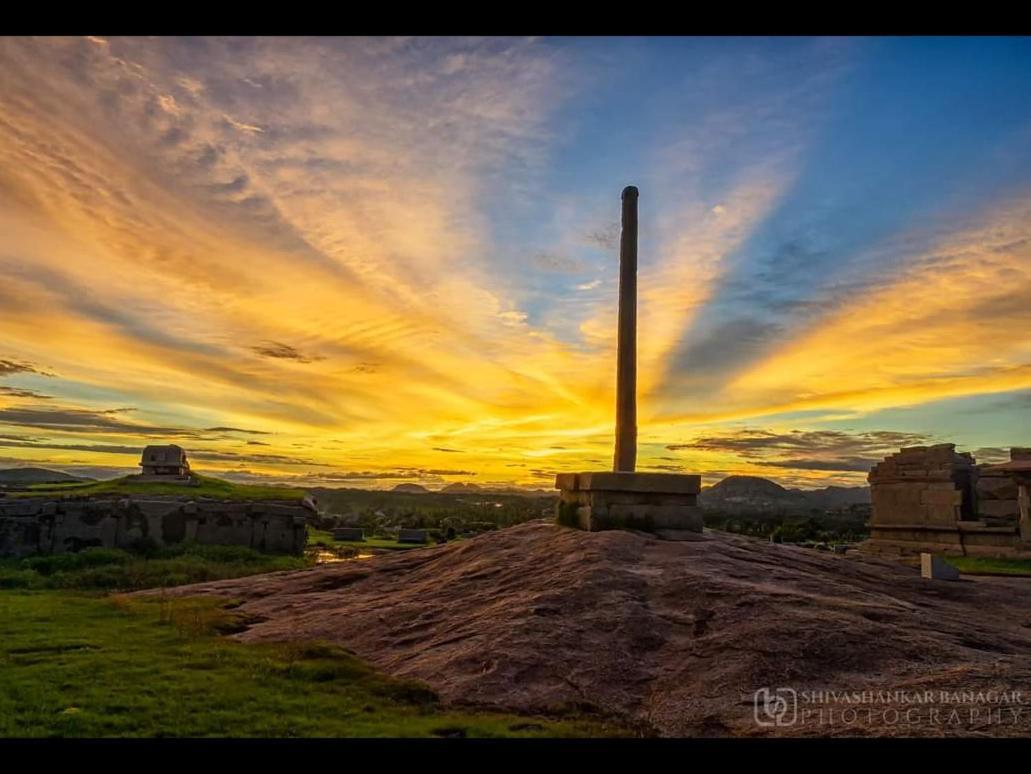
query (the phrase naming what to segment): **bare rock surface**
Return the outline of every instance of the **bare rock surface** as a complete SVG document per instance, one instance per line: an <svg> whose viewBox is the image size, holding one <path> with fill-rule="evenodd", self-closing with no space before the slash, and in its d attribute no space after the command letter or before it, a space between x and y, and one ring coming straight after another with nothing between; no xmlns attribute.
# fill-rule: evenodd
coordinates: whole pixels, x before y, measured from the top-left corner
<svg viewBox="0 0 1031 774"><path fill-rule="evenodd" d="M698 542L667 542L643 534L618 531L587 533L536 521L450 544L303 570L185 586L168 591L176 595L217 595L242 601L240 610L256 622L234 637L247 642L318 638L340 644L389 673L425 681L448 703L544 713L577 704L592 705L651 732L669 736L728 735L1026 735L1031 732L1031 581L1015 578L968 578L950 583L921 579L918 569L875 558L843 556L709 532ZM759 725L753 703L756 689L793 688L794 702L780 707L782 725ZM806 692L825 691L823 702L805 701ZM1020 691L1023 705L997 699ZM861 701L861 691L881 692L879 700Z"/></svg>

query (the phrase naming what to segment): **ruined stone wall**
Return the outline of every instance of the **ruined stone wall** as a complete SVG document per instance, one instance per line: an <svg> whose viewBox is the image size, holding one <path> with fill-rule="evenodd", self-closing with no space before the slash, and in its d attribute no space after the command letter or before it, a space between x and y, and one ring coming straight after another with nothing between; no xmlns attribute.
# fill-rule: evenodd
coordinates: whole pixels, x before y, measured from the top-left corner
<svg viewBox="0 0 1031 774"><path fill-rule="evenodd" d="M970 453L956 454L954 443L926 447L907 447L888 457L872 469L869 475L873 513L871 524L951 525L964 518L973 518L977 471Z"/></svg>
<svg viewBox="0 0 1031 774"><path fill-rule="evenodd" d="M0 500L0 556L24 556L37 553L61 553L93 546L131 548L145 538L161 546L192 540L203 544L240 545L271 553L303 553L306 535L305 527L309 509L300 503L285 501L240 502L176 497L126 498L71 498L55 499L35 498Z"/></svg>
<svg viewBox="0 0 1031 774"><path fill-rule="evenodd" d="M1006 522L1017 522L1020 516L1018 498L1018 484L1011 474L1000 471L992 471L990 465L980 466L977 487L978 512L980 517L987 522L1001 521Z"/></svg>
<svg viewBox="0 0 1031 774"><path fill-rule="evenodd" d="M1031 521L1027 530L1021 530L1018 473L1005 466L975 466L971 454L957 454L952 443L937 446L905 448L887 458L872 469L869 475L873 512L870 524L870 538L860 547L863 551L904 555L920 552L937 552L954 555L1031 557ZM1011 451L1013 461L1031 460L1031 450L1017 449Z"/></svg>

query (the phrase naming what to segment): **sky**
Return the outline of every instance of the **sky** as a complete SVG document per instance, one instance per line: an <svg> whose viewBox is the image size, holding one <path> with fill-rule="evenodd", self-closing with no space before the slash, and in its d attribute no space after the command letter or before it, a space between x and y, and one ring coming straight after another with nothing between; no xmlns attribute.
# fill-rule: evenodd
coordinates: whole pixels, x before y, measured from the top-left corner
<svg viewBox="0 0 1031 774"><path fill-rule="evenodd" d="M455 481L551 489L556 472L612 467L620 191L628 184L640 188L638 470L702 474L707 484L731 474L763 475L790 486L858 485L876 460L904 445L951 442L985 462L1006 460L1009 447L1031 444L1031 38L330 38L86 38L0 38L0 466L41 466L105 478L134 471L146 443L179 443L197 471L238 480L384 488L408 481L436 488Z"/></svg>

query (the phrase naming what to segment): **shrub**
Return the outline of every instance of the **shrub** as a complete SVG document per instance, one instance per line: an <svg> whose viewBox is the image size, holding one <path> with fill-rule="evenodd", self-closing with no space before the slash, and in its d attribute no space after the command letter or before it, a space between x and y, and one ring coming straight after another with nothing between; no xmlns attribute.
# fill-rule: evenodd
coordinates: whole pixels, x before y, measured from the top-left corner
<svg viewBox="0 0 1031 774"><path fill-rule="evenodd" d="M155 556L159 553L160 547L153 538L147 536L139 539L134 542L131 548L132 553L148 558Z"/></svg>
<svg viewBox="0 0 1031 774"><path fill-rule="evenodd" d="M38 585L39 576L31 570L22 570L11 568L0 568L0 588L8 589L21 588L31 588Z"/></svg>
<svg viewBox="0 0 1031 774"><path fill-rule="evenodd" d="M45 576L73 571L110 565L124 564L130 561L132 556L129 552L118 549L98 548L94 547L75 553L71 553L33 556L22 560L22 567Z"/></svg>

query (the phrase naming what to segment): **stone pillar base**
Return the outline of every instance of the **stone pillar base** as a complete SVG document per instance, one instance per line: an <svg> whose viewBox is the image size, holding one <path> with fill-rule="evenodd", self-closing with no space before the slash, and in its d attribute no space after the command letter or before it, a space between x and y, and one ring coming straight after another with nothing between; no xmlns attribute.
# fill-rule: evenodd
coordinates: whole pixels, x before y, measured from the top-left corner
<svg viewBox="0 0 1031 774"><path fill-rule="evenodd" d="M647 531L671 539L691 539L703 530L702 514L696 500L701 488L700 475L608 472L559 473L554 486L561 491L556 517L560 524L589 531L627 529Z"/></svg>

